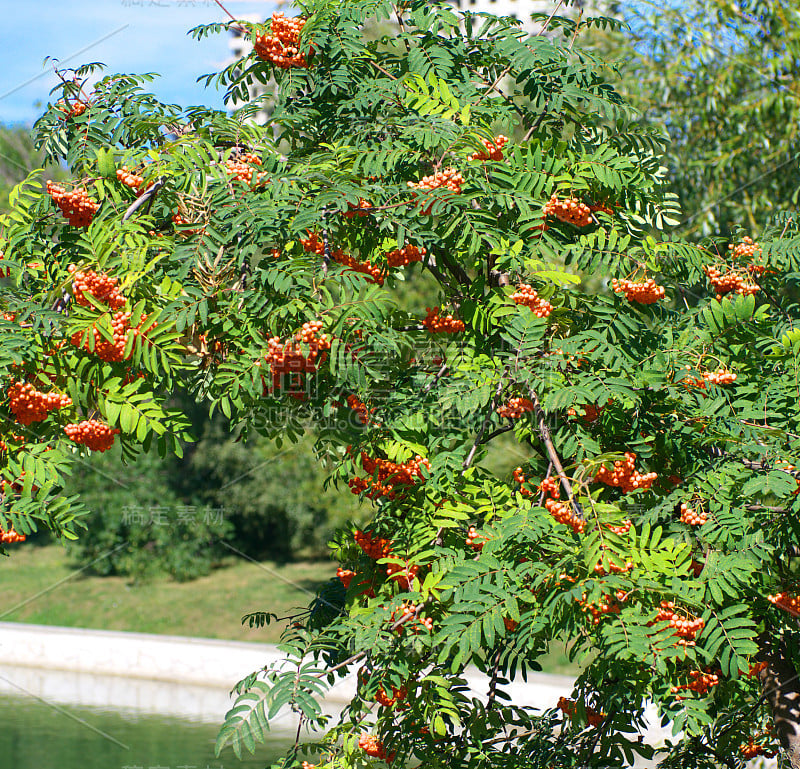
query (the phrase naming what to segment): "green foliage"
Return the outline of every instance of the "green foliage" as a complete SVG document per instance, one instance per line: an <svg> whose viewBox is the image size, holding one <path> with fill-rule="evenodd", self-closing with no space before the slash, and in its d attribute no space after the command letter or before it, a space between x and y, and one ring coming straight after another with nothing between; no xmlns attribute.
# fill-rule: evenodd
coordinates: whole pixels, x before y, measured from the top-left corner
<svg viewBox="0 0 800 769"><path fill-rule="evenodd" d="M657 752L668 765L738 762L738 747L770 718L750 667L774 646L796 647L797 627L767 596L797 589L790 553L797 552L798 379L797 220L788 214L759 234L761 253L727 249L723 239L697 246L659 233L679 216L652 130L639 128L599 62L569 41L525 34L513 20L482 16L480 33L462 32L463 17L449 5L412 0L396 35L363 35L362 22L390 18L392 4L365 0L311 1L299 43L312 66L280 69L253 54L208 79L242 101L253 83L277 82L267 126L247 123L252 106L232 115L160 104L142 89L147 77L101 77L85 113L66 119L51 107L38 123L40 145L90 191L99 207L87 229L67 226L34 175L19 187L1 232L10 267L0 357L5 377L68 393L73 402L20 433L9 403L4 405L4 519L26 533L37 520L69 537L77 532L68 501L52 506L78 449L63 433L67 420L95 415L118 428L122 456L180 450L191 423L175 404L174 392L187 393L230 421L240 440L262 439L264 463L307 435L332 489L351 489L371 511L366 531L338 530L331 547L342 569L284 629L284 660L242 680L216 746L254 751L270 721L289 709L325 731L307 749L332 767L361 767L367 753L359 734L373 731L372 754L439 767L610 766L656 753L637 738L649 702L682 733ZM275 480L215 432L183 466L229 485L210 500L232 505L248 532L297 547L319 511L301 464ZM565 642L583 668L572 703L540 712L509 700L506 683L535 669L552 644ZM70 265L114 275L134 327L115 356L103 351L113 331L111 300L96 293L82 304ZM357 694L331 727L318 704L329 687L358 669ZM292 486L294 532L285 518L263 531L254 513L271 496L292 498L280 485ZM483 702L467 690L463 667L471 662L490 676L492 694ZM489 450L500 436L517 451L519 468L509 475ZM115 178L122 164L143 175L144 200ZM431 295L448 330L437 330L415 302ZM500 131L520 138L498 154L482 143ZM268 605L244 620L258 625L272 619ZM396 691L403 707L374 706ZM193 31L200 37L228 28L213 24ZM449 185L419 184L439 172ZM247 486L232 483L237 470L251 478ZM297 765L299 744L281 765Z"/></svg>

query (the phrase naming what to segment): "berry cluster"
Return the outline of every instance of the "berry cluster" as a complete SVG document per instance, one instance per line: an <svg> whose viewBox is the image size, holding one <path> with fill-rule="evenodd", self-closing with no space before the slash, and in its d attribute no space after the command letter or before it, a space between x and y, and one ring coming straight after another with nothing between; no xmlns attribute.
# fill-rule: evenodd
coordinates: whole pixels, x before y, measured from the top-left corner
<svg viewBox="0 0 800 769"><path fill-rule="evenodd" d="M411 602L403 602L398 610L392 611L390 619L392 623L396 623L408 617L402 624L398 626L397 631L401 633L407 628L411 629L416 635L420 630L420 626L425 628L426 630L431 631L433 626L433 620L429 617L422 618L418 616L419 612L422 607Z"/></svg>
<svg viewBox="0 0 800 769"><path fill-rule="evenodd" d="M588 206L583 203L578 199L574 197L562 200L558 198L557 194L553 193L550 200L543 206L543 212L545 216L553 216L563 222L571 224L577 227L584 227L590 225L595 221Z"/></svg>
<svg viewBox="0 0 800 769"><path fill-rule="evenodd" d="M131 312L116 311L111 318L112 334L112 340L108 340L94 325L91 329L94 345L93 350L95 355L102 360L109 362L118 362L125 359L125 349L130 336L136 337L143 333L141 325L146 321L146 316L142 316L140 326L132 328L130 324ZM77 347L82 347L88 351L92 351L91 342L89 338L82 344L84 332L75 332L71 337L71 343Z"/></svg>
<svg viewBox="0 0 800 769"><path fill-rule="evenodd" d="M136 191L141 194L144 183L144 178L131 172L127 167L124 166L116 170L116 177L122 184Z"/></svg>
<svg viewBox="0 0 800 769"><path fill-rule="evenodd" d="M533 492L525 487L524 485L527 481L526 477L523 472L521 467L517 467L513 472L513 477L516 482L520 484L520 493L525 496L531 496Z"/></svg>
<svg viewBox="0 0 800 769"><path fill-rule="evenodd" d="M344 254L339 251L335 251L330 255L333 259L348 269L352 271L367 275L373 282L379 285L383 285L384 280L383 275L383 271L380 267L373 265L368 261L360 262L355 259L350 255Z"/></svg>
<svg viewBox="0 0 800 769"><path fill-rule="evenodd" d="M343 212L343 216L346 218L361 217L365 217L373 207L371 203L359 197L359 202L355 204L348 202L348 211Z"/></svg>
<svg viewBox="0 0 800 769"><path fill-rule="evenodd" d="M497 413L501 418L517 419L527 412L533 411L534 407L532 402L526 398L516 397L510 399L508 403L497 408Z"/></svg>
<svg viewBox="0 0 800 769"><path fill-rule="evenodd" d="M626 452L624 461L615 461L612 470L603 465L595 476L595 482L602 482L608 485L620 487L625 494L638 489L648 490L657 478L657 474L652 472L642 475L635 468L636 455L631 452Z"/></svg>
<svg viewBox="0 0 800 769"><path fill-rule="evenodd" d="M367 755L387 761L387 763L391 763L394 759L395 753L391 753L387 754L381 741L373 735L364 733L360 735L358 745Z"/></svg>
<svg viewBox="0 0 800 769"><path fill-rule="evenodd" d="M427 252L426 247L418 247L412 244L410 244L398 249L392 250L386 254L387 263L389 267L398 267L405 266L413 262L420 262Z"/></svg>
<svg viewBox="0 0 800 769"><path fill-rule="evenodd" d="M346 590L349 589L350 584L352 580L356 575L355 571L339 567L337 570L337 576L340 580Z"/></svg>
<svg viewBox="0 0 800 769"><path fill-rule="evenodd" d="M588 603L585 599L585 594L581 599L577 599L582 610L592 616L591 623L598 626L603 616L610 614L619 614L620 608L618 601L622 601L626 598L624 591L620 590L615 593L616 600L610 596L603 596L598 603Z"/></svg>
<svg viewBox="0 0 800 769"><path fill-rule="evenodd" d="M419 571L420 566L407 563L403 564L398 563L389 563L386 568L387 577L400 583L404 583L410 588Z"/></svg>
<svg viewBox="0 0 800 769"><path fill-rule="evenodd" d="M717 369L719 370L704 373L704 379L709 382L716 385L723 385L730 384L736 381L737 375L724 369Z"/></svg>
<svg viewBox="0 0 800 769"><path fill-rule="evenodd" d="M478 152L471 154L467 159L471 161L478 160L485 161L489 160L496 161L503 161L503 156L502 149L509 140L505 135L500 135L495 137L494 141L483 139L481 141L485 148L485 151Z"/></svg>
<svg viewBox="0 0 800 769"><path fill-rule="evenodd" d="M545 300L540 298L535 290L529 285L524 283L517 286L516 292L510 296L515 303L529 307L534 314L541 319L549 316L553 310L553 306Z"/></svg>
<svg viewBox="0 0 800 769"><path fill-rule="evenodd" d="M174 213L171 218L173 223L179 228L183 228L192 223L189 221L179 213ZM202 232L204 228L189 229L181 229L178 234L182 236L190 236Z"/></svg>
<svg viewBox="0 0 800 769"><path fill-rule="evenodd" d="M381 268L373 265L369 261L359 262L349 255L345 254L340 248L329 248L329 255L331 259L353 271L368 275L372 281L379 285L383 285L383 277ZM320 256L324 256L325 252L324 242L319 237L317 233L308 231L308 238L300 238L300 243L307 252L314 253Z"/></svg>
<svg viewBox="0 0 800 769"><path fill-rule="evenodd" d="M65 395L53 392L45 393L37 390L29 383L13 382L7 392L9 399L9 408L19 422L24 425L29 425L36 421L41 421L46 419L49 411L72 405L72 400Z"/></svg>
<svg viewBox="0 0 800 769"><path fill-rule="evenodd" d="M74 265L69 265L68 270L73 279L73 296L77 304L84 306L92 306L85 294L90 294L98 301L106 304L113 309L119 309L125 305L126 299L118 289L118 279L110 276L105 273L98 273L91 270L78 271Z"/></svg>
<svg viewBox="0 0 800 769"><path fill-rule="evenodd" d="M483 548L488 539L485 535L479 534L478 530L473 526L469 526L465 542L467 546L472 548L479 553Z"/></svg>
<svg viewBox="0 0 800 769"><path fill-rule="evenodd" d="M354 537L355 541L368 557L376 560L382 558L388 557L391 553L391 541L383 538L373 538L371 533L359 530L356 530Z"/></svg>
<svg viewBox="0 0 800 769"><path fill-rule="evenodd" d="M751 295L757 293L759 289L758 285L750 283L744 278L734 271L723 274L718 268L706 266L704 270L713 289L716 293L717 301L721 300L722 295L733 291L742 295Z"/></svg>
<svg viewBox="0 0 800 769"><path fill-rule="evenodd" d="M617 293L624 293L628 301L646 304L652 304L665 296L665 290L662 286L658 286L652 278L644 282L638 283L630 281L626 279L620 280L612 279L612 290Z"/></svg>
<svg viewBox="0 0 800 769"><path fill-rule="evenodd" d="M768 662L765 660L758 663L751 664L747 673L747 678L752 678L758 675L768 667Z"/></svg>
<svg viewBox="0 0 800 769"><path fill-rule="evenodd" d="M599 211L607 214L610 216L614 216L614 209L617 205L617 203L607 201L602 203L596 203L589 206L589 210L593 213Z"/></svg>
<svg viewBox="0 0 800 769"><path fill-rule="evenodd" d="M268 351L265 357L266 362L270 365L273 380L272 387L273 391L280 389L283 376L288 375L296 375L316 371L318 367L324 361L332 342L326 334L319 335L323 322L318 320L304 323L301 329L294 338L284 342L278 337L273 337L268 340ZM308 356L304 355L301 344L308 348Z"/></svg>
<svg viewBox="0 0 800 769"><path fill-rule="evenodd" d="M748 236L745 236L739 245L729 244L728 249L732 258L736 260L751 260L762 251L761 247Z"/></svg>
<svg viewBox="0 0 800 769"><path fill-rule="evenodd" d="M572 700L561 696L556 707L563 712L565 716L572 718L576 711L576 703ZM588 722L590 726L595 727L599 726L602 722L604 718L604 714L597 711L592 708L587 706L585 709Z"/></svg>
<svg viewBox="0 0 800 769"><path fill-rule="evenodd" d="M5 544L22 542L26 540L26 535L16 532L13 527L5 530L0 526L0 544Z"/></svg>
<svg viewBox="0 0 800 769"><path fill-rule="evenodd" d="M617 535L622 536L628 533L632 525L632 520L626 519L619 526L608 524L607 525L608 530Z"/></svg>
<svg viewBox="0 0 800 769"><path fill-rule="evenodd" d="M307 68L313 53L313 47L309 48L308 55L299 51L300 34L306 20L301 17L286 18L282 12L275 12L272 17L270 27L271 35L264 34L256 36L254 47L256 53L259 58L269 62L280 69L299 68Z"/></svg>
<svg viewBox="0 0 800 769"><path fill-rule="evenodd" d="M407 690L405 686L402 686L398 688L392 686L392 696L388 695L383 686L380 686L375 696L375 700L382 706L389 707L404 700L407 696Z"/></svg>
<svg viewBox="0 0 800 769"><path fill-rule="evenodd" d="M458 194L461 192L461 186L464 181L462 174L454 168L449 168L424 177L418 182L407 182L408 188L427 190L431 190L443 187Z"/></svg>
<svg viewBox="0 0 800 769"><path fill-rule="evenodd" d="M697 633L704 627L705 623L701 618L691 618L688 616L682 617L675 612L675 603L671 601L662 601L656 617L655 622L667 621L669 625L681 639L680 643L689 646L694 646Z"/></svg>
<svg viewBox="0 0 800 769"><path fill-rule="evenodd" d="M69 424L63 430L69 438L76 443L86 445L90 450L103 452L111 448L115 439L115 435L120 433L119 428L113 428L97 420L92 419Z"/></svg>
<svg viewBox="0 0 800 769"><path fill-rule="evenodd" d="M349 589L351 582L356 575L355 571L339 567L337 570L337 576L344 586L345 590ZM359 594L370 596L368 597L375 597L375 591L365 582L363 581L356 584L363 587Z"/></svg>
<svg viewBox="0 0 800 769"><path fill-rule="evenodd" d="M19 494L22 492L25 473L23 470L19 477L16 481L8 481L4 479L0 479L0 495L5 495L8 493ZM38 487L34 485L32 491L37 491ZM20 439L24 441L21 437Z"/></svg>
<svg viewBox="0 0 800 769"><path fill-rule="evenodd" d="M347 403L349 407L356 412L360 422L365 425L369 423L369 415L374 409L370 409L353 394L350 394L347 399Z"/></svg>
<svg viewBox="0 0 800 769"><path fill-rule="evenodd" d="M557 523L562 523L569 527L577 534L582 534L586 526L586 521L576 515L571 506L564 502L558 502L554 499L549 498L544 501L545 510L556 519Z"/></svg>
<svg viewBox="0 0 800 769"><path fill-rule="evenodd" d="M692 376L686 376L681 382L685 388L691 388L706 389L706 384L709 383L720 386L731 384L736 381L737 375L725 369L719 369L712 372L704 372L702 380ZM685 370L691 370L691 366L687 364Z"/></svg>
<svg viewBox="0 0 800 769"><path fill-rule="evenodd" d="M262 162L259 156L254 153L243 153L238 160L229 159L225 163L225 167L227 174L249 185L255 181L260 182L266 176L265 172L256 174L256 172L252 165L260 166Z"/></svg>
<svg viewBox="0 0 800 769"><path fill-rule="evenodd" d="M560 497L560 488L558 480L554 478L544 480L539 486L540 492L544 492L547 496L544 502L544 507L556 521L572 528L575 533L583 533L585 529L585 521L577 515L570 504L557 501ZM514 471L514 476L520 483L524 483L525 479L521 472L521 467Z"/></svg>
<svg viewBox="0 0 800 769"><path fill-rule="evenodd" d="M86 227L90 224L93 217L101 205L91 199L84 188L76 188L69 192L59 185L48 180L46 187L48 193L70 225L77 227Z"/></svg>
<svg viewBox="0 0 800 769"><path fill-rule="evenodd" d="M753 738L750 738L747 743L741 746L740 751L744 760L749 760L759 756L763 756L767 758L772 758L777 754L777 750L773 749L770 749L768 745L760 742L756 742Z"/></svg>
<svg viewBox="0 0 800 769"><path fill-rule="evenodd" d="M796 595L792 595L785 592L781 592L776 594L767 596L768 600L776 606L796 616L800 616L800 598Z"/></svg>
<svg viewBox="0 0 800 769"><path fill-rule="evenodd" d="M542 481L537 487L540 493L555 499L560 498L560 482L556 477L550 476Z"/></svg>
<svg viewBox="0 0 800 769"><path fill-rule="evenodd" d="M418 182L406 182L409 188L425 190L432 190L440 188L444 188L457 194L461 193L464 178L460 172L453 168L446 169L424 177ZM426 215L431 212L433 205L433 200L426 205L423 205L420 209L421 215Z"/></svg>
<svg viewBox="0 0 800 769"><path fill-rule="evenodd" d="M701 526L707 522L707 513L701 508L698 510L691 508L685 503L681 503L680 508L680 520L681 522L691 526Z"/></svg>
<svg viewBox="0 0 800 769"><path fill-rule="evenodd" d="M88 106L86 103L76 99L71 105L66 103L62 100L59 100L56 105L56 109L64 113L66 117L73 116L78 116L84 113Z"/></svg>
<svg viewBox="0 0 800 769"><path fill-rule="evenodd" d="M719 676L716 674L697 670L689 672L689 677L692 679L690 683L671 687L671 691L674 693L684 689L694 691L702 695L706 694L708 690L719 683Z"/></svg>
<svg viewBox="0 0 800 769"><path fill-rule="evenodd" d="M580 417L583 422L588 424L597 420L604 406L597 406L593 404L583 404L582 407L583 411L583 415ZM567 411L568 416L578 416L577 410L571 406Z"/></svg>
<svg viewBox="0 0 800 769"><path fill-rule="evenodd" d="M431 308L426 306L427 314L421 323L430 331L436 333L457 333L463 331L466 327L464 321L454 318L452 314L448 314L443 317L439 315L440 309L439 306Z"/></svg>
<svg viewBox="0 0 800 769"><path fill-rule="evenodd" d="M396 463L386 459L369 457L366 453L362 451L361 460L363 469L373 477L362 478L358 477L351 479L348 484L355 495L367 491L367 496L372 499L383 496L393 500L396 496L396 486L404 486L413 485L419 480L424 480L420 469L424 467L430 470L431 466L429 461L419 455L405 463Z"/></svg>

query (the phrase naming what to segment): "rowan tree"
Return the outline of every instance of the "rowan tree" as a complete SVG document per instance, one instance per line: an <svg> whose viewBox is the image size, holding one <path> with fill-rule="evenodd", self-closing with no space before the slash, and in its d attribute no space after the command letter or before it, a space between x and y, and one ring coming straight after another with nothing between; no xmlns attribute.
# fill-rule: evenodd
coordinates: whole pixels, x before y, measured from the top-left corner
<svg viewBox="0 0 800 769"><path fill-rule="evenodd" d="M677 215L651 134L631 127L629 110L575 36L526 35L514 20L477 14L475 28L447 4L309 1L293 21L276 14L265 26L234 22L195 29L198 37L238 26L255 41L255 52L210 79L243 100L253 82L277 82L273 113L265 127L246 122L258 103L231 114L160 104L132 75L100 78L81 111L52 106L37 125L42 148L68 165L74 183L45 191L36 173L17 189L1 232L10 277L3 293L4 525L23 535L43 523L67 538L79 534L78 510L59 494L71 460L119 441L126 456L155 444L164 452L178 449L185 422L166 402L176 387L210 403L247 432L295 440L313 425L317 455L343 493L356 493L373 512L368 526L340 531L332 550L339 566L306 610L289 619L282 639L286 662L242 680L217 745L254 751L271 720L289 708L322 733L290 749L281 766L362 767L382 762L471 767L623 766L655 751L637 737L649 702L674 726L674 736L657 754L662 766L733 766L779 747L799 767L794 658L797 648L798 458L798 225L790 214L730 243L686 244L664 232ZM572 695L542 712L506 696L508 679L534 671L552 643L564 641L582 670ZM336 723L325 717L320 700L339 677L358 671L358 692ZM509 475L490 472L485 457L499 436L513 438L526 459ZM402 282L412 275L434 282L439 299L426 309L398 304ZM490 675L488 698L476 699L464 687L468 664ZM395 18L399 34L366 40L361 25ZM91 67L69 73L59 95L69 106ZM255 626L276 619L264 610L244 617ZM542 23L574 31L574 21L554 18Z"/></svg>

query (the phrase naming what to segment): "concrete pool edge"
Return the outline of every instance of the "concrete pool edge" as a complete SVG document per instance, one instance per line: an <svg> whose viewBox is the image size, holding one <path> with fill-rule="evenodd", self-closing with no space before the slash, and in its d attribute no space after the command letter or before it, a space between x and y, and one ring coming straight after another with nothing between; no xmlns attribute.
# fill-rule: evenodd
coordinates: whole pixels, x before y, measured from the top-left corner
<svg viewBox="0 0 800 769"><path fill-rule="evenodd" d="M72 689L86 705L94 698L96 703L156 712L163 702L163 711L198 718L221 718L234 702L229 692L237 682L267 664L281 661L284 657L274 645L220 640L0 622L0 691L12 692L8 685L25 680L33 695L68 701ZM528 676L528 681L516 679L504 687L512 702L541 709L554 708L560 696L569 696L573 688L573 678L536 672ZM355 693L355 673L337 681L324 698L324 704L335 707L347 704ZM659 726L654 707L649 707L646 741L652 744L660 743L670 731ZM464 677L475 696L485 699L489 684L488 678L473 668ZM92 690L92 678L95 688L112 694L97 695L84 693ZM196 712L192 713L192 702L197 702ZM196 695L207 691L208 698Z"/></svg>

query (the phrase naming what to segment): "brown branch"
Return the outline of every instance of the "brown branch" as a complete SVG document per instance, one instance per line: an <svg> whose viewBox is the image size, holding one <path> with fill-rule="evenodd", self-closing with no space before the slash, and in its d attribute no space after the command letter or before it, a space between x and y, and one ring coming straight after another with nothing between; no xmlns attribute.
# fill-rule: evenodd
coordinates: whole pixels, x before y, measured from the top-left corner
<svg viewBox="0 0 800 769"><path fill-rule="evenodd" d="M482 446L488 443L496 437L500 435L513 430L515 426L511 425L506 425L496 429L480 441Z"/></svg>
<svg viewBox="0 0 800 769"><path fill-rule="evenodd" d="M444 376L448 369L448 365L444 362L441 367L434 377L435 378L422 389L422 394L427 394L438 382L442 376Z"/></svg>
<svg viewBox="0 0 800 769"><path fill-rule="evenodd" d="M501 653L502 647L498 648L493 660L486 709L487 713L493 709L496 697Z"/></svg>
<svg viewBox="0 0 800 769"><path fill-rule="evenodd" d="M152 201L165 182L165 177L160 177L154 182L128 207L123 216L122 221L129 219L138 209Z"/></svg>
<svg viewBox="0 0 800 769"><path fill-rule="evenodd" d="M393 80L397 80L398 78L390 73L374 61L369 59L369 63L375 68Z"/></svg>
<svg viewBox="0 0 800 769"><path fill-rule="evenodd" d="M443 252L442 257L445 266L461 285L467 287L471 285L471 281L469 277L462 267L457 263L452 261L447 254Z"/></svg>
<svg viewBox="0 0 800 769"><path fill-rule="evenodd" d="M554 467L559 477L562 486L573 508L574 513L581 519L585 518L580 505L574 497L572 486L564 471L562 464L554 446L542 407L537 394L532 387L529 390L530 397L538 420L538 428L539 434L546 448L548 456Z"/></svg>

